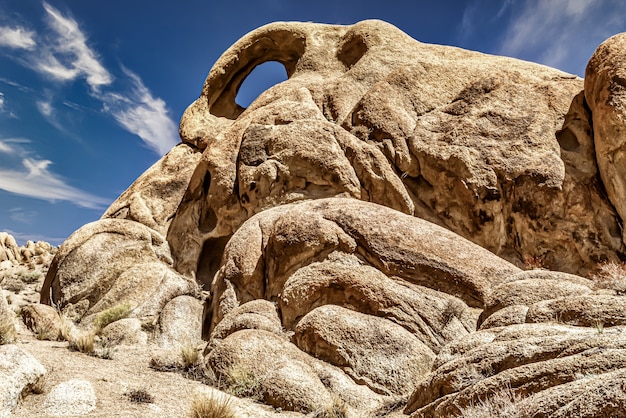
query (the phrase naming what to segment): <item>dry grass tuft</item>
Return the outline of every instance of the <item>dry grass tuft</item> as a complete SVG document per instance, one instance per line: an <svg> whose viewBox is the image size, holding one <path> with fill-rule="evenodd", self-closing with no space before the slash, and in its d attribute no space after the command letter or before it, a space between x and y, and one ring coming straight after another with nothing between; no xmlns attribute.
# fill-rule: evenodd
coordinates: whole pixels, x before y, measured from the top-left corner
<svg viewBox="0 0 626 418"><path fill-rule="evenodd" d="M255 400L261 400L261 387L262 379L257 376L253 371L242 367L231 367L225 374L226 380L222 386L224 391L238 397L246 397Z"/></svg>
<svg viewBox="0 0 626 418"><path fill-rule="evenodd" d="M39 378L35 383L28 386L26 391L24 392L30 394L38 395L42 394L46 392L47 382L46 378L47 376L48 375L44 375Z"/></svg>
<svg viewBox="0 0 626 418"><path fill-rule="evenodd" d="M467 308L467 306L461 301L455 298L453 299L448 299L442 312L442 316L443 322L446 326L454 318L460 319Z"/></svg>
<svg viewBox="0 0 626 418"><path fill-rule="evenodd" d="M459 407L460 413L457 417L468 418L524 418L532 416L529 405L519 404L524 398L519 395L514 393L509 387L493 394L493 395L484 400L481 400L468 406L463 408Z"/></svg>
<svg viewBox="0 0 626 418"><path fill-rule="evenodd" d="M183 369L187 370L195 367L200 364L200 354L198 350L192 343L187 343L180 346L180 354L182 362Z"/></svg>
<svg viewBox="0 0 626 418"><path fill-rule="evenodd" d="M597 273L591 277L593 279L597 288L602 289L610 289L615 291L619 295L626 295L626 263L605 262L599 265Z"/></svg>
<svg viewBox="0 0 626 418"><path fill-rule="evenodd" d="M346 405L344 401L339 398L338 396L334 395L331 404L324 406L326 407L319 408L312 412L312 418L344 418L348 415L348 410Z"/></svg>
<svg viewBox="0 0 626 418"><path fill-rule="evenodd" d="M13 319L11 317L10 313L5 314L0 314L0 345L10 344L14 343L17 339L17 333Z"/></svg>
<svg viewBox="0 0 626 418"><path fill-rule="evenodd" d="M37 339L40 340L56 341L60 339L61 335L58 328L54 324L49 321L41 321L40 323L36 323L33 330Z"/></svg>
<svg viewBox="0 0 626 418"><path fill-rule="evenodd" d="M99 313L92 324L98 333L104 328L108 325L118 320L128 317L131 311L131 307L129 303L122 303L109 308Z"/></svg>
<svg viewBox="0 0 626 418"><path fill-rule="evenodd" d="M76 333L76 335L72 335L68 341L70 349L91 355L95 354L95 332L91 331Z"/></svg>
<svg viewBox="0 0 626 418"><path fill-rule="evenodd" d="M180 359L174 360L170 358L160 357L152 357L150 360L149 367L157 371L166 372L174 372L183 375L185 378L201 382L208 385L214 384L213 380L206 376L200 361L200 356L198 352L195 348L188 350L181 346L181 352Z"/></svg>
<svg viewBox="0 0 626 418"><path fill-rule="evenodd" d="M190 414L191 418L238 418L230 404L231 398L230 396L212 394L214 395L196 395L193 401Z"/></svg>
<svg viewBox="0 0 626 418"><path fill-rule="evenodd" d="M144 388L139 389L133 389L125 394L131 402L136 403L154 403L154 397Z"/></svg>

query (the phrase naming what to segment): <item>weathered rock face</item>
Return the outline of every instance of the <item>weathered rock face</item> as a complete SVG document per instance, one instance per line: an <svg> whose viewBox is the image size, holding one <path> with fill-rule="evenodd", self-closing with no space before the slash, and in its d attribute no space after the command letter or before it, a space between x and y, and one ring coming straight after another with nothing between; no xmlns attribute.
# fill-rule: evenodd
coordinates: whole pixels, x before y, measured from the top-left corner
<svg viewBox="0 0 626 418"><path fill-rule="evenodd" d="M130 304L131 316L156 322L161 311L166 304L177 296L197 293L197 286L192 278L182 276L172 268L172 261L169 246L164 236L200 155L194 148L181 143L149 169L125 192L114 202L99 221L86 225L74 233L61 247L51 266L41 291L41 303L53 304L66 312L75 319L89 321L99 312L119 304Z"/></svg>
<svg viewBox="0 0 626 418"><path fill-rule="evenodd" d="M192 280L181 275L171 268L171 260L167 243L159 233L137 222L117 219L104 219L84 226L73 234L61 247L50 268L41 292L43 303L53 303L63 309L71 306L77 318L89 317L108 308L127 302L133 311L133 316L144 318L156 318L162 309L170 300L179 295L193 293L197 287Z"/></svg>
<svg viewBox="0 0 626 418"><path fill-rule="evenodd" d="M604 262L625 258L621 227L625 215L621 139L623 129L623 35L610 39L596 51L584 80L544 66L447 47L421 44L384 22L366 21L350 26L277 22L251 32L226 51L209 73L200 98L187 109L180 123L181 143L146 173L112 205L100 221L81 228L60 247L42 289L42 301L76 313L87 322L102 310L122 301L131 303L133 319L109 326L112 334L140 328L138 318L157 324L162 345L180 344L186 337L206 339L205 361L215 380L237 388L232 390L283 410L314 414L337 407L350 416L386 416L390 413L427 417L446 417L494 397L497 388L508 387L531 416L594 416L623 414L626 361L622 334L626 325L626 270L605 281L608 287L576 274L587 274ZM236 92L254 67L269 60L284 64L290 79L266 91L245 110L235 103ZM201 313L199 285L211 293ZM520 270L525 263L555 270Z"/></svg>
<svg viewBox="0 0 626 418"><path fill-rule="evenodd" d="M211 69L200 98L184 113L180 129L183 141L205 149L167 236L178 270L187 274L198 273L202 281L210 281L214 268L205 273L200 267L212 254L221 253L225 240L250 216L269 207L301 200L337 196L351 197L377 203L435 222L516 263L534 259L555 270L583 273L601 259L614 259L623 249L618 219L609 200L605 197L595 161L590 117L582 92L582 79L534 64L447 47L421 44L384 22L368 21L345 27L294 23L272 24L252 32L231 47ZM271 59L285 64L290 79L263 93L247 110L235 104L236 90L254 66Z"/></svg>
<svg viewBox="0 0 626 418"><path fill-rule="evenodd" d="M594 142L600 174L609 197L615 206L621 218L626 220L626 138L623 130L626 114L626 50L626 34L622 33L614 36L600 45L591 58L586 69L585 80L585 98L591 110L594 129Z"/></svg>
<svg viewBox="0 0 626 418"><path fill-rule="evenodd" d="M22 349L14 345L10 344L8 345L0 345L0 387L0 417L6 417L11 416L23 392L33 385L46 373L46 369L31 355Z"/></svg>
<svg viewBox="0 0 626 418"><path fill-rule="evenodd" d="M107 209L102 218L114 218L131 220L143 224L165 236L170 222L188 185L188 180L200 157L200 153L193 148L185 144L179 144L143 174Z"/></svg>

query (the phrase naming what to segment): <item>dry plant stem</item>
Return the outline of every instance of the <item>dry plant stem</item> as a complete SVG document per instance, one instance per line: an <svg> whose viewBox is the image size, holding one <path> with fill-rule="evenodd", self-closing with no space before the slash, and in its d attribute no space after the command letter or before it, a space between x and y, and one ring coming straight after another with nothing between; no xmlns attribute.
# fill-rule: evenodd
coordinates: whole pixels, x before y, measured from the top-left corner
<svg viewBox="0 0 626 418"><path fill-rule="evenodd" d="M231 405L231 397L226 395L216 395L214 394L209 396L205 395L196 395L193 401L190 414L191 418L235 418L237 417Z"/></svg>

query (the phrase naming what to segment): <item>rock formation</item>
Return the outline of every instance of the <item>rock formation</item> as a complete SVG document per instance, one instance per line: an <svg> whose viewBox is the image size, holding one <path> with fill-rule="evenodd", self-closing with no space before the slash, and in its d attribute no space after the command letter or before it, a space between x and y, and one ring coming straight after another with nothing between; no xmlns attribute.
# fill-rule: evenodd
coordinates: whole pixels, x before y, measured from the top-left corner
<svg viewBox="0 0 626 418"><path fill-rule="evenodd" d="M179 126L182 142L143 175L95 222L79 229L58 250L41 291L41 302L55 305L83 325L91 323L99 313L119 303L128 303L131 319L108 331L139 345L140 321L156 325L156 341L165 346L201 336L207 341L204 353L207 373L239 395L257 399L277 409L305 414L338 409L346 416L449 417L495 398L506 388L515 407L531 416L625 416L626 276L617 263L626 257L622 230L626 173L622 167L624 118L624 35L618 35L601 46L589 62L586 80L541 65L443 46L421 44L384 21L364 21L348 27L305 23L273 23L249 33L227 50L211 69L200 96L186 111ZM289 79L265 91L245 110L234 101L239 87L256 65L275 60L285 65Z"/></svg>

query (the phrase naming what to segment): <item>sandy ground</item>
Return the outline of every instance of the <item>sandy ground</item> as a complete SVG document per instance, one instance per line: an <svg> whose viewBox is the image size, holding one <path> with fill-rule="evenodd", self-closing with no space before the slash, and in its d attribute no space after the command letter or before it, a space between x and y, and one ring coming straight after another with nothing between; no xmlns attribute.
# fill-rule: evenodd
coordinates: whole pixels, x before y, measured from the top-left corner
<svg viewBox="0 0 626 418"><path fill-rule="evenodd" d="M90 382L96 394L96 408L87 414L79 416L94 417L190 417L193 398L199 394L230 398L229 404L234 410L237 417L302 417L302 414L276 411L272 408L248 400L229 396L198 381L184 377L181 373L157 371L149 367L152 357L175 359L179 356L179 351L165 351L155 344L125 346L121 345L114 347L111 360L100 358L69 349L67 342L40 340L16 317L18 328L18 340L16 344L32 355L46 368L47 372L40 380L39 387L42 393L27 393L14 411L13 417L44 417L53 416L46 413L46 399L51 390L57 385L72 379L82 379ZM28 279L28 283L22 283L7 270L5 280L0 284L13 310L18 313L21 307L39 300L38 290L41 286L46 271L39 268L38 280ZM132 390L144 390L154 399L151 403L133 402L128 395Z"/></svg>

